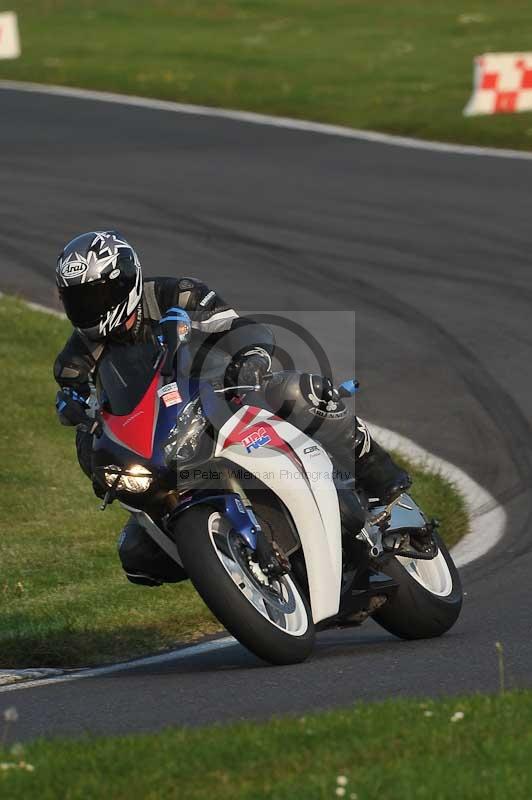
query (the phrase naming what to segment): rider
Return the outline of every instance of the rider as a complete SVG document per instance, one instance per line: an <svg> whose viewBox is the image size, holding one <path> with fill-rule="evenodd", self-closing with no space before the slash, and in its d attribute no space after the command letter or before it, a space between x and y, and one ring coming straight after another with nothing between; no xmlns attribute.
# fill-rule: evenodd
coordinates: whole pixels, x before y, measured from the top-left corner
<svg viewBox="0 0 532 800"><path fill-rule="evenodd" d="M265 325L240 316L213 290L197 279L163 277L144 280L138 255L118 231L92 231L76 237L65 246L57 261L56 281L64 309L75 329L55 361L54 376L59 385L56 406L61 424L77 426L76 444L79 464L88 477L92 478L91 461L92 441L97 422L90 430L83 424L100 361L108 340L129 347L161 335L171 350L177 348L177 324L173 308L184 308L191 318L193 335L192 344L200 348L202 344L230 361L224 376L234 385L260 385L271 368L274 343L272 331ZM369 497L388 502L410 486L410 478L371 437L364 422L349 414L330 378L292 371L276 373L266 384L266 397L272 409L318 439L338 460L348 465ZM154 586L181 578L178 567L131 517L119 538L119 555L128 580Z"/></svg>

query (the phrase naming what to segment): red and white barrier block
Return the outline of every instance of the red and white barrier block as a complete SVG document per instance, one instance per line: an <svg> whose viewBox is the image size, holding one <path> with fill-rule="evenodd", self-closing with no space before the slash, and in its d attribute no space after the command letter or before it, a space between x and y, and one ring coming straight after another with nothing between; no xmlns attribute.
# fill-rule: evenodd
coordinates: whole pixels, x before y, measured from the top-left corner
<svg viewBox="0 0 532 800"><path fill-rule="evenodd" d="M19 32L18 29L17 15L13 12L4 12L0 14L0 59L14 59L19 57L21 53Z"/></svg>
<svg viewBox="0 0 532 800"><path fill-rule="evenodd" d="M511 113L526 111L532 111L532 53L487 53L475 58L473 94L463 112L465 116L484 114Z"/></svg>

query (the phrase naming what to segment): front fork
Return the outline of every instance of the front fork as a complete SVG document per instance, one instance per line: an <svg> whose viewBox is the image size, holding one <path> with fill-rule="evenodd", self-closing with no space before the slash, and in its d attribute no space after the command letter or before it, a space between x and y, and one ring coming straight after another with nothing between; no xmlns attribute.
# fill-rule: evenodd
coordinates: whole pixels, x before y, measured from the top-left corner
<svg viewBox="0 0 532 800"><path fill-rule="evenodd" d="M288 572L290 568L289 562L275 542L271 543L265 535L248 499L239 492L212 494L201 493L179 506L171 516L175 518L181 513L195 505L202 504L214 506L230 523L232 528L238 535L250 552L252 560L256 561L267 576L277 576Z"/></svg>

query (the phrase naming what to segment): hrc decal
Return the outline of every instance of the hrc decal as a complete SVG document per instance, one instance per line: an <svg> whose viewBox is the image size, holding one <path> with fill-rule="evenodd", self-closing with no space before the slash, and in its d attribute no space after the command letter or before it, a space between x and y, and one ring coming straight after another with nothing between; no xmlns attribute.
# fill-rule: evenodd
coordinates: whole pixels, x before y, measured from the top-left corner
<svg viewBox="0 0 532 800"><path fill-rule="evenodd" d="M242 444L246 449L248 453L258 449L270 443L272 438L267 433L265 427L259 427L246 436L242 440Z"/></svg>

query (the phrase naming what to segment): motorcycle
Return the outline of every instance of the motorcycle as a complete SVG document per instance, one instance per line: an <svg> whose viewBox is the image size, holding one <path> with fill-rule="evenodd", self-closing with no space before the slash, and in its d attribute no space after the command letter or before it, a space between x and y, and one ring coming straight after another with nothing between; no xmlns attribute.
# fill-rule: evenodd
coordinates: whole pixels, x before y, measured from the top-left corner
<svg viewBox="0 0 532 800"><path fill-rule="evenodd" d="M370 617L389 632L403 639L435 637L447 632L457 620L463 602L459 574L433 520L429 520L408 493L385 506L375 504L321 444L269 410L261 387L220 387L190 376L190 319L182 311L178 347L175 357L157 337L136 347L110 346L100 363L97 380L99 433L93 444L94 485L103 500L102 508L117 499L177 565L182 579L189 579L212 612L234 637L257 656L275 665L304 661L312 652L316 631L330 627L357 626ZM340 386L341 395L351 395L357 386L353 380ZM171 358L172 375L163 375Z"/></svg>

